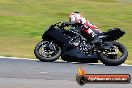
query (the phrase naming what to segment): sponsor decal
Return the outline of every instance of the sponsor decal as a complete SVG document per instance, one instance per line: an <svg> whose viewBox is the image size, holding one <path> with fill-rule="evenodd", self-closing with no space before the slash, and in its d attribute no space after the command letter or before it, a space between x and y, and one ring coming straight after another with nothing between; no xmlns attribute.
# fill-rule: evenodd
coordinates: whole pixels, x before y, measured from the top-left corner
<svg viewBox="0 0 132 88"><path fill-rule="evenodd" d="M76 76L76 80L79 85L83 85L87 83L87 84L92 83L101 83L116 84L127 84L131 82L131 76L128 74L87 74L84 69L83 70L80 66L78 69L78 72Z"/></svg>

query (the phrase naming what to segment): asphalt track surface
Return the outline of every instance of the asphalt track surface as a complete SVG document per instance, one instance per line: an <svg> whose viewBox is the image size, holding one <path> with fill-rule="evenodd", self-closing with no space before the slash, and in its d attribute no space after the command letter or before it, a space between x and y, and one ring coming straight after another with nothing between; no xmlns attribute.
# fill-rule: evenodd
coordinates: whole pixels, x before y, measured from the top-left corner
<svg viewBox="0 0 132 88"><path fill-rule="evenodd" d="M120 73L124 74L128 74L132 75L132 66L127 65L119 66L106 66L102 64L92 64L84 63L86 64L78 63L71 63L56 61L58 62L46 62L44 63L37 60L32 60L14 59L4 58L0 58L0 88L82 88L80 87L87 88L132 88L132 82L129 84L86 84L83 86L78 85L75 79L78 67L80 67L80 66L85 69L87 73L92 74L90 73L98 74L102 73L103 74L120 74Z"/></svg>

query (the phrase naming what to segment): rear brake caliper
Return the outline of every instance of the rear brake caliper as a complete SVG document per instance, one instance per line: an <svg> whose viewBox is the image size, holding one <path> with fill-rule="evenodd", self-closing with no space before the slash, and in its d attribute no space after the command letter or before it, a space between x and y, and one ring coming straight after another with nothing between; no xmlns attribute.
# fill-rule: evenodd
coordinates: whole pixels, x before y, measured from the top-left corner
<svg viewBox="0 0 132 88"><path fill-rule="evenodd" d="M111 55L115 55L118 54L118 47L111 45L113 44L107 43L106 45L102 46L103 50L103 54Z"/></svg>

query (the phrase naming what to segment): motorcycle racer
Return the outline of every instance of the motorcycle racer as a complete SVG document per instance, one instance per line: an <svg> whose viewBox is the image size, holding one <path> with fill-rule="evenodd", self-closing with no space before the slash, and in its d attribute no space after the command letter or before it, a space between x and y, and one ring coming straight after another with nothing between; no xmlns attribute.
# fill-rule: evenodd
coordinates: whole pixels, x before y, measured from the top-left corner
<svg viewBox="0 0 132 88"><path fill-rule="evenodd" d="M89 22L89 20L87 20L83 17L82 16L80 13L81 12L74 12L70 14L69 17L69 22L76 25L81 24L80 31L82 31L88 34L88 35L92 35L90 36L94 37L96 37L94 36L98 34L102 32L94 25Z"/></svg>
<svg viewBox="0 0 132 88"><path fill-rule="evenodd" d="M101 32L95 25L91 25L89 21L82 17L79 12L73 12L69 17L69 22L63 22L63 21L53 24L47 28L47 30L43 33L42 38L42 39L36 46L34 50L34 53L37 59L38 58L40 61L45 62L52 62L56 60L61 56L62 60L69 62L88 62L92 60L92 64L93 62L97 63L99 59L103 64L111 66L116 66L121 64L124 63L128 56L128 52L126 48L123 45L115 41L117 40L125 34L125 32L118 28L114 28L110 29L106 32ZM86 32L85 35L81 32L83 31ZM64 27L68 26L68 30ZM84 36L86 35L91 35L89 36ZM117 52L118 50L119 52L119 53Z"/></svg>

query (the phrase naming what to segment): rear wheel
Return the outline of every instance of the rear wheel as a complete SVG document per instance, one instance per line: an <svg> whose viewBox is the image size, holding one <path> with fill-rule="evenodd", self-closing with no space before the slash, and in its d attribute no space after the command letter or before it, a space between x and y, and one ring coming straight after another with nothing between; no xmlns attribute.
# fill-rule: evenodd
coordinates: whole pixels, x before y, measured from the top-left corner
<svg viewBox="0 0 132 88"><path fill-rule="evenodd" d="M56 44L52 41L42 41L40 42L36 45L36 46L34 50L34 53L37 59L38 58L40 61L45 62L52 62L58 59L61 54L61 48Z"/></svg>
<svg viewBox="0 0 132 88"><path fill-rule="evenodd" d="M125 62L126 58L127 60L128 52L127 50L121 43L117 42L110 42L113 46L114 47L108 50L107 49L103 49L103 51L98 53L100 60L100 61L106 65L111 66L116 66L120 65Z"/></svg>

